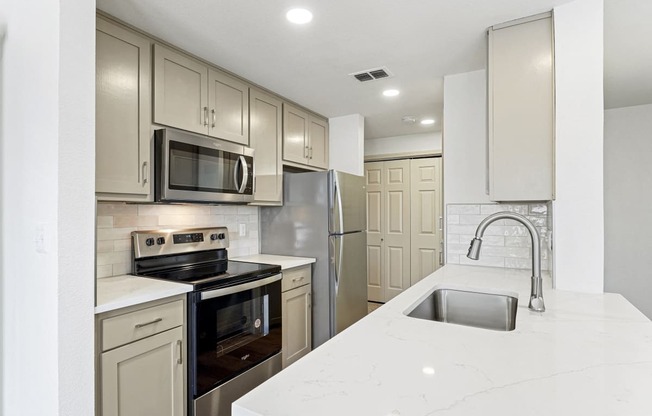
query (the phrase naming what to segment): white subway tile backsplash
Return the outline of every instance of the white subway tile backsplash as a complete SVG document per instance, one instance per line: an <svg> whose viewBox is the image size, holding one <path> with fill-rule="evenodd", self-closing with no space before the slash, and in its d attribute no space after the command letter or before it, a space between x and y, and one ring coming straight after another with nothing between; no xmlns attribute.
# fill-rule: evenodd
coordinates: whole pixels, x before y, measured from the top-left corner
<svg viewBox="0 0 652 416"><path fill-rule="evenodd" d="M127 215L137 215L138 211L138 205L128 204L110 204L98 203L96 212L98 216L104 216Z"/></svg>
<svg viewBox="0 0 652 416"><path fill-rule="evenodd" d="M493 267L526 269L531 267L531 243L529 233L525 227L519 223L512 220L498 220L485 229L480 259L476 261L468 259L466 255L470 242L474 237L478 224L488 215L502 211L515 212L526 216L535 225L541 237L542 256L542 269L549 270L551 263L550 251L548 247L549 227L551 220L551 212L547 203L517 203L515 204L453 204L447 206L446 253L447 263L458 264L479 265Z"/></svg>
<svg viewBox="0 0 652 416"><path fill-rule="evenodd" d="M112 240L105 240L101 241L97 241L96 244L96 249L97 253L101 253L110 252L114 251L114 241Z"/></svg>
<svg viewBox="0 0 652 416"><path fill-rule="evenodd" d="M136 230L135 226L128 228L109 228L101 229L97 228L96 235L98 241L113 240L121 239L130 238L131 232Z"/></svg>
<svg viewBox="0 0 652 416"><path fill-rule="evenodd" d="M131 273L132 269L132 266L131 261L127 263L123 263L113 264L112 266L112 270L113 276L122 275Z"/></svg>
<svg viewBox="0 0 652 416"><path fill-rule="evenodd" d="M456 214L452 214L447 216L447 224L460 224L460 215Z"/></svg>
<svg viewBox="0 0 652 416"><path fill-rule="evenodd" d="M113 221L113 217L111 216L97 216L96 223L97 228L111 228L114 226Z"/></svg>
<svg viewBox="0 0 652 416"><path fill-rule="evenodd" d="M502 247L505 246L505 241L506 237L502 236L498 236L484 235L483 240L482 247L489 246L498 246ZM464 243L468 245L475 236L473 235L460 235L459 237L460 243Z"/></svg>
<svg viewBox="0 0 652 416"><path fill-rule="evenodd" d="M447 243L449 244L454 243L452 244L459 243L460 243L460 235L456 234L448 234L446 238ZM470 242L470 239L469 240Z"/></svg>
<svg viewBox="0 0 652 416"><path fill-rule="evenodd" d="M233 257L258 253L259 242L258 229L259 207L241 206L177 205L132 204L99 202L97 206L96 255L96 274L97 278L127 274L131 272L132 264L131 232L137 230L146 230L164 228L175 228L227 226L231 243L228 256ZM247 235L240 238L238 231L238 223L246 223Z"/></svg>
<svg viewBox="0 0 652 416"><path fill-rule="evenodd" d="M480 214L480 205L455 205L453 204L448 206L448 214L468 214L472 215L475 214Z"/></svg>
<svg viewBox="0 0 652 416"><path fill-rule="evenodd" d="M96 272L97 278L100 278L113 276L112 269L112 265L108 264L110 265L105 265L97 266L96 268Z"/></svg>
<svg viewBox="0 0 652 416"><path fill-rule="evenodd" d="M119 252L120 251L131 251L132 248L131 239L125 239L123 240L114 240L113 243L113 251Z"/></svg>
<svg viewBox="0 0 652 416"><path fill-rule="evenodd" d="M472 260L466 257L466 255L461 255L459 259L459 264L479 266L494 267L505 268L505 258L503 257L481 256L479 260Z"/></svg>
<svg viewBox="0 0 652 416"><path fill-rule="evenodd" d="M547 204L545 203L534 203L529 205L529 212L532 216L532 214L539 215L547 215L548 210L547 208Z"/></svg>
<svg viewBox="0 0 652 416"><path fill-rule="evenodd" d="M136 227L138 226L138 215L125 215L123 216L115 216L113 221L113 225L115 228Z"/></svg>

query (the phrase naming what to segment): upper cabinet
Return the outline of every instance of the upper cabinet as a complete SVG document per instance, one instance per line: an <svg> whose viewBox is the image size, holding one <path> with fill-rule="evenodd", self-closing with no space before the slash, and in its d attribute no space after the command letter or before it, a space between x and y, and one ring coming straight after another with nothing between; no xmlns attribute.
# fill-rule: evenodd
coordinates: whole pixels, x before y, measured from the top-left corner
<svg viewBox="0 0 652 416"><path fill-rule="evenodd" d="M328 169L328 121L293 106L284 102L283 135L283 159L291 165L304 165L301 167L309 167L321 169Z"/></svg>
<svg viewBox="0 0 652 416"><path fill-rule="evenodd" d="M541 201L554 199L554 56L553 22L551 12L492 27L488 32L488 93L489 189L490 199L494 201Z"/></svg>
<svg viewBox="0 0 652 416"><path fill-rule="evenodd" d="M98 16L96 28L96 191L99 199L104 200L139 201L151 201L151 153L150 149L151 137L151 45L148 39Z"/></svg>
<svg viewBox="0 0 652 416"><path fill-rule="evenodd" d="M218 70L177 52L160 45L154 46L154 122L246 145L249 145L249 89L248 85Z"/></svg>
<svg viewBox="0 0 652 416"><path fill-rule="evenodd" d="M253 88L250 91L250 146L255 150L254 157L255 174L254 199L253 205L281 205L283 196L282 187L283 183L282 176L282 101L277 98Z"/></svg>

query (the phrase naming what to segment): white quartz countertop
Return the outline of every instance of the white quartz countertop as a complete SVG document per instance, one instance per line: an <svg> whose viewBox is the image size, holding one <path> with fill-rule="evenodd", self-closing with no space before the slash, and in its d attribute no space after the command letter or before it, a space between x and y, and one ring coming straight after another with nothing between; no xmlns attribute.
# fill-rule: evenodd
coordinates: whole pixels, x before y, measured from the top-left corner
<svg viewBox="0 0 652 416"><path fill-rule="evenodd" d="M530 272L470 266L448 265L418 283L234 403L233 416L274 415L369 415L384 416L411 415L651 415L652 408L652 322L618 294L582 294L551 289L549 279L543 284L547 312L537 313L528 310ZM518 294L519 302L515 331L504 332L474 328L407 317L404 313L438 287L469 288Z"/></svg>
<svg viewBox="0 0 652 416"><path fill-rule="evenodd" d="M129 275L123 275L98 279L97 280L96 292L97 296L95 311L96 314L110 311L121 308L151 301L188 292L192 290L192 285L191 285Z"/></svg>
<svg viewBox="0 0 652 416"><path fill-rule="evenodd" d="M98 279L96 288L97 298L96 314L180 294L192 291L192 285L127 275L116 276ZM257 254L248 256L233 258L231 260L244 262L280 265L283 271L284 270L313 263L317 260L313 258L282 256L263 254Z"/></svg>
<svg viewBox="0 0 652 416"><path fill-rule="evenodd" d="M233 258L230 260L246 262L280 265L282 270L298 267L310 264L316 262L315 258L284 256L268 254L257 254L246 256Z"/></svg>

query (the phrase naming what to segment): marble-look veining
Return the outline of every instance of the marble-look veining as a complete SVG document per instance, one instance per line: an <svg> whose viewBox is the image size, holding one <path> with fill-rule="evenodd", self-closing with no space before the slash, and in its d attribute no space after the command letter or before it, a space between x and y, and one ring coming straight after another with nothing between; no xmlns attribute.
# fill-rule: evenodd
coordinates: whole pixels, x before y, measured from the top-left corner
<svg viewBox="0 0 652 416"><path fill-rule="evenodd" d="M531 312L527 309L531 275L526 271L455 265L448 265L426 278L234 403L233 416L274 415L393 415L648 415L652 414L652 322L618 294L584 294L552 290L546 276L544 291L547 309L544 313ZM510 332L501 332L410 318L404 314L435 289L452 285L519 295L516 329Z"/></svg>

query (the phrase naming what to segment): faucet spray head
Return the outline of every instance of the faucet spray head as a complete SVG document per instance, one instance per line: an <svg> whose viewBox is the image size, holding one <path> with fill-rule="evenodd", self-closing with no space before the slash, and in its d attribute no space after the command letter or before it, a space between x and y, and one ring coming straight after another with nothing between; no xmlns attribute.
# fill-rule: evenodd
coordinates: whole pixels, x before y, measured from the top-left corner
<svg viewBox="0 0 652 416"><path fill-rule="evenodd" d="M482 241L481 239L476 237L471 241L470 246L468 250L467 257L470 259L474 260L478 260L480 252Z"/></svg>

